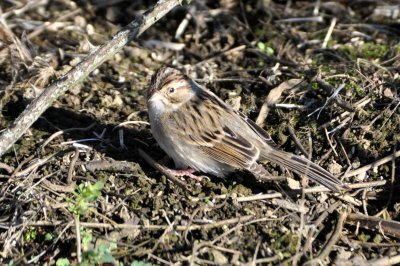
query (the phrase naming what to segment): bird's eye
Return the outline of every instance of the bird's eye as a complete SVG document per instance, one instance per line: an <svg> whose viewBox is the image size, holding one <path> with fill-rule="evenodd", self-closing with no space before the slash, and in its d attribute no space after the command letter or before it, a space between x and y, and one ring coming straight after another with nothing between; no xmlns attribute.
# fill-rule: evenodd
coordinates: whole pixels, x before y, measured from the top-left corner
<svg viewBox="0 0 400 266"><path fill-rule="evenodd" d="M175 88L174 87L170 87L168 90L169 93L171 93L175 92Z"/></svg>

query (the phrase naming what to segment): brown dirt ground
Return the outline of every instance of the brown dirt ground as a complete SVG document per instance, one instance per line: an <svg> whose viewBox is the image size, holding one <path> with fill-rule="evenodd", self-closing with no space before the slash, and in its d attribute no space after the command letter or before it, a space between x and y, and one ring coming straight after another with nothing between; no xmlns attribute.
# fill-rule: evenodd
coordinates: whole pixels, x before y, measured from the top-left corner
<svg viewBox="0 0 400 266"><path fill-rule="evenodd" d="M119 53L96 70L80 85L59 98L1 160L0 177L0 263L10 265L27 264L68 265L77 263L77 250L80 244L82 264L177 264L219 265L266 264L358 264L399 256L399 205L397 194L398 184L390 181L399 177L397 158L356 176L342 178L348 184L387 180L386 184L351 190L346 197L325 192L303 193L297 189L299 178L268 162L265 167L276 175L289 175L288 182L259 183L247 173L237 173L224 180L212 177L199 183L187 179L189 190L180 188L146 163L137 151L139 147L157 160L172 166L151 136L146 109L145 92L151 74L160 66L171 65L181 69L255 120L268 94L278 85L291 79L304 80L299 86L286 88L269 111L265 127L282 149L300 154L295 138L308 150L312 150L312 159L338 176L393 154L399 141L400 115L399 106L400 70L400 19L382 11L392 8L400 10L395 1L342 1L324 2L316 9L316 1L270 1L200 0L175 9ZM81 1L59 0L49 1L7 0L0 3L2 14L8 14L0 24L0 129L6 128L42 89L68 71L88 53L90 45L103 43L141 12L151 6L155 1ZM280 197L269 199L246 198L259 193L280 193ZM180 36L174 38L178 27L189 13L189 24ZM336 22L326 48L322 48L325 37L334 18ZM61 130L67 130L45 145L45 141ZM336 97L326 101L343 84L343 88ZM103 188L89 185L102 180ZM126 228L101 226L124 224ZM302 186L315 186L310 182L302 181ZM362 223L358 214L368 215ZM294 18L315 18L295 22ZM135 122L116 127L127 120ZM293 127L296 137L288 132Z"/></svg>

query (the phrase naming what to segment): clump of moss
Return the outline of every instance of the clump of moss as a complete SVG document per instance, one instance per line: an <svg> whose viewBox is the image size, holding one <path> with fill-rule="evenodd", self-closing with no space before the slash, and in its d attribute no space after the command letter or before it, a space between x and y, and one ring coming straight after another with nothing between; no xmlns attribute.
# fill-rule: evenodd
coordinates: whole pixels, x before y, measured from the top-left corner
<svg viewBox="0 0 400 266"><path fill-rule="evenodd" d="M383 44L372 43L368 42L370 43L365 43L361 48L361 56L364 58L370 59L374 59L381 58L385 56L389 50L388 46Z"/></svg>

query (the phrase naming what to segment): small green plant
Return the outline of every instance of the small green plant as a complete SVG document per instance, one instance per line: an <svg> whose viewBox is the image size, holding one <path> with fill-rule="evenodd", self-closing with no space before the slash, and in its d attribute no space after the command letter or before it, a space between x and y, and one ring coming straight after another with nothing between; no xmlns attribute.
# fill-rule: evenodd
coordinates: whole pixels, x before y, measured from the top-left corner
<svg viewBox="0 0 400 266"><path fill-rule="evenodd" d="M71 265L68 259L64 258L61 258L56 261L56 266L69 266Z"/></svg>
<svg viewBox="0 0 400 266"><path fill-rule="evenodd" d="M141 261L133 261L131 264L131 266L152 266L152 264Z"/></svg>
<svg viewBox="0 0 400 266"><path fill-rule="evenodd" d="M358 235L358 239L362 242L365 243L369 241L371 237L370 235L367 235L363 233L362 233Z"/></svg>
<svg viewBox="0 0 400 266"><path fill-rule="evenodd" d="M34 229L30 228L25 231L24 238L27 241L32 241L36 240L38 232Z"/></svg>
<svg viewBox="0 0 400 266"><path fill-rule="evenodd" d="M257 44L257 48L258 48L266 54L266 55L271 56L274 54L274 51L272 47L268 46L263 42L258 42Z"/></svg>
<svg viewBox="0 0 400 266"><path fill-rule="evenodd" d="M55 238L54 237L53 233L49 232L48 231L45 235L44 240L47 241L51 241Z"/></svg>
<svg viewBox="0 0 400 266"><path fill-rule="evenodd" d="M79 185L78 190L78 191L73 193L75 197L74 202L69 205L69 210L75 214L81 216L86 214L89 208L91 202L93 202L97 200L97 199L101 194L101 190L102 190L104 186L103 182L99 181L92 185L91 183L81 184Z"/></svg>
<svg viewBox="0 0 400 266"><path fill-rule="evenodd" d="M116 261L112 255L112 250L118 246L114 243L105 241L93 243L94 242L93 238L93 234L92 230L88 229L81 228L82 254L80 266L101 265L105 264L120 265L117 260ZM59 258L56 263L57 266L69 266L76 265L78 264L72 263L66 258Z"/></svg>
<svg viewBox="0 0 400 266"><path fill-rule="evenodd" d="M99 242L96 242L93 248L93 239L92 230L88 229L81 229L82 245L82 266L99 264L110 263L114 265L118 265L118 262L113 258L112 254L112 250L117 247L116 243L112 242L103 241Z"/></svg>

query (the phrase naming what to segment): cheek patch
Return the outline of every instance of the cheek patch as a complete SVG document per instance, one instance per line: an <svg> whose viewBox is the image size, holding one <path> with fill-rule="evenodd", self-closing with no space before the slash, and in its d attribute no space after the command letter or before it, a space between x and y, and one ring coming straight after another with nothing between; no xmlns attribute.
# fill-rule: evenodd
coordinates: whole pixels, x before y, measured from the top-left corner
<svg viewBox="0 0 400 266"><path fill-rule="evenodd" d="M158 116L164 114L165 110L165 105L161 99L156 99L158 100L149 101L149 109L153 114Z"/></svg>

